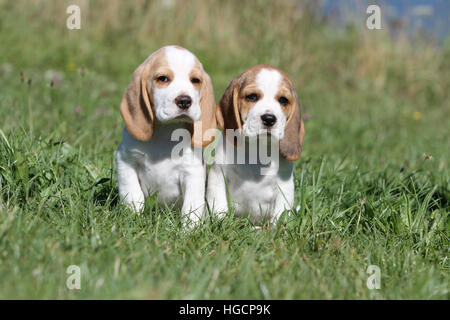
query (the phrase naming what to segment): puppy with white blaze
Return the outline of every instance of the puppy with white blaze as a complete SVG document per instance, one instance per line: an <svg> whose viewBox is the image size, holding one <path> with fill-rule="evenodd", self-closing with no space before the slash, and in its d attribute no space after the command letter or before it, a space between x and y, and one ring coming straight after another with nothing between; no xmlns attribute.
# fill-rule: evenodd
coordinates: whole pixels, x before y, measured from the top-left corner
<svg viewBox="0 0 450 320"><path fill-rule="evenodd" d="M297 94L289 78L280 70L268 65L257 65L247 70L231 82L220 101L216 116L219 125L224 132L216 150L215 159L207 177L207 201L211 211L221 216L229 210L230 202L236 215L249 217L254 223L261 223L265 221L276 222L284 211L292 208L294 203L294 189L293 164L300 156L305 132ZM277 146L276 153L269 154L268 161L263 161L260 150L274 144ZM245 153L244 162L237 161L238 148ZM258 150L257 157L252 161L251 150ZM235 141L241 141L241 148ZM266 168L268 173L263 173Z"/></svg>
<svg viewBox="0 0 450 320"><path fill-rule="evenodd" d="M160 49L149 56L134 72L131 82L122 99L120 111L125 123L121 143L116 153L119 195L123 202L138 212L143 210L145 197L157 192L158 202L180 209L183 216L189 218L191 222L197 222L204 212L206 168L201 149L214 139L206 134L209 129L216 130L217 125L215 116L216 106L214 99L212 83L209 76L204 70L202 65L194 55L186 49L176 46L168 46ZM190 140L179 157L172 157L174 147L181 143L171 135L177 129L184 129Z"/></svg>

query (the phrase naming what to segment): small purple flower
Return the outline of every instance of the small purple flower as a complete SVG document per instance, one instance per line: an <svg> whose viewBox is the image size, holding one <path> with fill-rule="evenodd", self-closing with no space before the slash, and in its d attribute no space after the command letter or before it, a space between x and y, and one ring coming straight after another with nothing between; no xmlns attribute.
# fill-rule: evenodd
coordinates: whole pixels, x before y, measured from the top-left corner
<svg viewBox="0 0 450 320"><path fill-rule="evenodd" d="M79 115L81 114L83 110L81 106L77 106L75 109L75 113Z"/></svg>
<svg viewBox="0 0 450 320"><path fill-rule="evenodd" d="M63 73L52 70L47 70L44 76L46 80L50 82L50 86L53 87L60 87L61 82L64 76Z"/></svg>
<svg viewBox="0 0 450 320"><path fill-rule="evenodd" d="M305 121L309 121L311 119L311 115L309 113L305 113L303 116L303 118Z"/></svg>

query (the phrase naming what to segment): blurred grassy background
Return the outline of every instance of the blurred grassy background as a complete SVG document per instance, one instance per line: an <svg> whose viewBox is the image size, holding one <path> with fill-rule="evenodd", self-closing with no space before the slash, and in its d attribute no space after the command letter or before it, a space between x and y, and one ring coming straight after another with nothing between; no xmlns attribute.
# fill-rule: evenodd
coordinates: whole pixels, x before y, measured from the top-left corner
<svg viewBox="0 0 450 320"><path fill-rule="evenodd" d="M0 297L109 297L268 298L258 281L264 278L272 298L448 298L448 221L449 203L450 45L437 46L431 39L398 35L394 40L387 30L371 31L365 28L365 16L355 25L339 29L325 18L311 13L317 11L315 1L212 1L117 1L76 1L0 0L0 127L3 133L0 157L0 213ZM173 231L166 220L165 249L160 246L153 232L156 222L145 217L124 218L121 206L113 205L117 195L113 154L120 141L123 123L118 110L120 100L135 68L153 51L170 43L188 48L197 56L213 80L217 102L230 80L252 65L266 63L284 69L293 81L300 95L307 130L302 158L297 164L296 201L304 206L292 233L254 235L245 245L253 248L244 268L252 275L244 279L241 286L232 282L234 272L227 277L215 276L219 290L210 289L208 280L204 286L196 287L201 275L215 274L215 263L222 263L230 253L231 264L239 262L240 249L224 250L224 240L241 243L246 236L246 226L229 240L230 229L211 230L202 237L172 239ZM64 273L55 267L64 268L76 256L90 262L91 279L103 279L109 286L104 292L95 280L77 295L64 289ZM389 263L388 290L376 295L367 291L363 279L354 287L350 278L364 275L366 262L373 259ZM286 269L279 277L295 274L311 283L287 289L268 278L299 249L302 263ZM221 252L198 276L187 277L186 270L199 267L195 257L203 256L205 249ZM71 3L81 6L81 30L68 30L66 9ZM110 283L101 268L115 266L118 260L131 271L118 282L115 270ZM188 253L194 256L167 274L148 265L176 263L184 256L186 241ZM271 250L273 241L280 242L281 258ZM359 251L359 271L355 271L355 262L345 263L355 255ZM311 267L311 263L330 272L327 277ZM116 241L128 244L115 253ZM45 271L60 274L49 279ZM159 260L144 256L152 251ZM127 225L125 233L120 227L121 222ZM301 242L302 249L290 247ZM170 252L168 260L164 260L166 249ZM184 289L177 288L177 283L183 283ZM338 260L338 271L332 269ZM418 221L414 229L411 220Z"/></svg>
<svg viewBox="0 0 450 320"><path fill-rule="evenodd" d="M268 63L285 70L292 79L300 93L305 112L314 117L320 114L320 121L311 122L308 126L321 126L321 130L313 131L306 138L322 154L330 147L320 148L327 135L346 135L362 137L349 144L350 139L336 139L334 149L352 148L359 151L374 150L373 144L379 145L384 152L395 149L411 157L407 138L420 132L422 136L416 143L423 143L423 152L442 155L441 141L448 144L447 134L438 132L435 124L449 118L450 64L448 47L436 48L433 44L419 38L412 42L401 36L394 40L384 31L370 31L365 29L365 17L361 17L361 25L337 30L323 19L309 14L308 9L312 2L292 1L267 2L258 0L245 2L231 1L166 1L134 1L127 3L116 1L35 1L1 2L2 62L14 70L8 76L18 86L20 70L36 83L49 82L53 76L49 69L62 72L61 86L68 85L67 77L76 77L77 71L86 70L89 76L95 74L104 81L94 86L87 100L82 102L79 91L72 92L79 99L71 103L80 104L88 112L101 104L114 111L135 67L153 51L164 45L177 44L188 48L198 56L213 79L218 100L230 80L248 67L260 63ZM68 30L65 26L67 5L79 2L82 14L81 30ZM54 117L55 105L47 118L41 118L45 124ZM89 86L89 80L79 80L77 86ZM359 115L358 121L348 121L350 116ZM8 122L9 127L18 124ZM406 131L398 128L412 128Z"/></svg>

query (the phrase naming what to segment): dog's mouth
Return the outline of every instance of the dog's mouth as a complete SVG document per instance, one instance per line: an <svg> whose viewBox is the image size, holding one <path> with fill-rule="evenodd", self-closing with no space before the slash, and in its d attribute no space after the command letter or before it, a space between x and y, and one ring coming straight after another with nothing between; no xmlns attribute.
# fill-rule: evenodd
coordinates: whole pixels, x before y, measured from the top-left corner
<svg viewBox="0 0 450 320"><path fill-rule="evenodd" d="M259 130L258 135L259 136L263 136L267 135L268 136L272 136L272 129L270 128L266 128Z"/></svg>
<svg viewBox="0 0 450 320"><path fill-rule="evenodd" d="M180 114L176 116L173 120L175 120L181 122L193 123L194 122L192 118L189 116L185 114Z"/></svg>
<svg viewBox="0 0 450 320"><path fill-rule="evenodd" d="M257 136L262 138L266 138L270 140L280 140L282 139L284 135L280 133L277 129L271 128L266 128L268 129L263 129L258 132Z"/></svg>

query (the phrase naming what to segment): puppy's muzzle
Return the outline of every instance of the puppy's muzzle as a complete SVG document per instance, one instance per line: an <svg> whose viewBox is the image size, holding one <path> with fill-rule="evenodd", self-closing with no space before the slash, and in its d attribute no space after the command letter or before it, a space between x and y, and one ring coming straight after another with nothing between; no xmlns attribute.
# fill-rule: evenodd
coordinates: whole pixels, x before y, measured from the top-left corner
<svg viewBox="0 0 450 320"><path fill-rule="evenodd" d="M188 109L191 105L192 104L192 100L190 96L185 95L181 95L174 99L176 105L181 109L184 110Z"/></svg>
<svg viewBox="0 0 450 320"><path fill-rule="evenodd" d="M261 119L263 124L267 127L271 127L275 124L277 120L276 116L272 114L267 113L262 115L261 114Z"/></svg>

